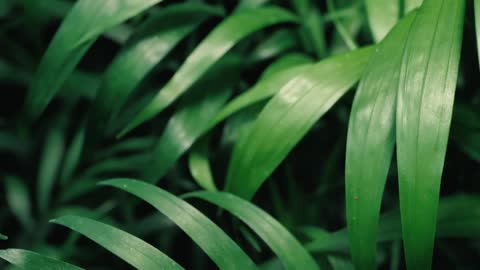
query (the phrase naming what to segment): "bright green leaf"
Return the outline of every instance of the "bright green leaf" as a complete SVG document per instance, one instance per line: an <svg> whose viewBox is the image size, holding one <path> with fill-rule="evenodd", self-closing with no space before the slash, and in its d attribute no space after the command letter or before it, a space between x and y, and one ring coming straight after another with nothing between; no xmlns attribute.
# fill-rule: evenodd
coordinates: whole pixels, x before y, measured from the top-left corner
<svg viewBox="0 0 480 270"><path fill-rule="evenodd" d="M463 0L425 0L418 12L413 24L406 43L401 67L400 82L398 93L396 127L398 170L405 254L408 268L413 269L430 269L433 249L440 185L449 132L460 57L465 3Z"/></svg>
<svg viewBox="0 0 480 270"><path fill-rule="evenodd" d="M168 217L198 244L203 251L214 261L219 268L223 270L234 269L242 270L247 269L257 269L254 263L222 230L209 219L188 203L165 191L155 186L140 181L129 179L114 179L108 181L102 182L101 185L113 186L130 193L149 203L162 213Z"/></svg>
<svg viewBox="0 0 480 270"><path fill-rule="evenodd" d="M389 169L395 142L395 128L396 98L399 81L400 65L402 60L403 48L415 14L407 17L394 28L377 47L365 69L354 100L350 116L348 131L345 168L347 222L350 235L353 260L357 269L376 269L376 239L378 231L378 223L384 187Z"/></svg>
<svg viewBox="0 0 480 270"><path fill-rule="evenodd" d="M321 116L333 106L338 99L342 97L344 93L356 83L361 74L373 48L365 48L322 61L288 81L264 108L253 125L249 134L238 141L235 146L229 167L226 186L226 190L239 195L244 198L250 199L266 179Z"/></svg>

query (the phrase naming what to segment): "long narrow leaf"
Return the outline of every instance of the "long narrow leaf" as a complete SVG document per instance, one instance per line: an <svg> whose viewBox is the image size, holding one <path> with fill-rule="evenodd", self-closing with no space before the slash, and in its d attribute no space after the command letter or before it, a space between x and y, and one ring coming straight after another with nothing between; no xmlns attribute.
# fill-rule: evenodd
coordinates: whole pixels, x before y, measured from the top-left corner
<svg viewBox="0 0 480 270"><path fill-rule="evenodd" d="M61 217L50 222L62 225L82 234L111 252L126 262L138 269L143 270L170 269L183 269L181 266L164 254L149 244L134 236L116 228L88 218L70 215Z"/></svg>
<svg viewBox="0 0 480 270"><path fill-rule="evenodd" d="M322 115L331 108L340 97L357 82L371 53L373 48L364 48L323 61L286 83L278 93L266 106L262 111L251 128L251 132L236 143L229 167L226 186L226 190L239 195L244 198L250 199L266 179Z"/></svg>
<svg viewBox="0 0 480 270"><path fill-rule="evenodd" d="M218 10L209 6L189 3L190 4L179 4L170 6L153 15L142 25L138 29L134 35L127 43L121 53L114 60L107 70L89 116L89 123L88 128L89 134L89 138L95 138L104 134L106 129L111 125L110 121L117 114L129 95L147 74L184 38L203 22L208 16L221 14Z"/></svg>
<svg viewBox="0 0 480 270"><path fill-rule="evenodd" d="M169 193L157 187L147 183L130 179L114 179L108 181L102 182L101 185L113 186L130 193L149 203L162 213L168 217L197 243L216 264L221 270L232 269L257 269L254 263L222 230L209 219L189 204Z"/></svg>
<svg viewBox="0 0 480 270"><path fill-rule="evenodd" d="M61 86L75 68L83 56L99 36L108 29L138 14L161 1L162 0L107 0L103 1L93 0L80 0L73 7L63 22L50 44L40 64L36 75L33 80L26 99L24 110L28 119L34 119L38 117L59 90Z"/></svg>
<svg viewBox="0 0 480 270"><path fill-rule="evenodd" d="M231 95L231 88L234 83L238 81L241 60L237 57L232 56L225 58L214 67L211 73L213 75L208 75L195 86L190 96L186 96L183 104L181 104L180 109L170 118L165 129L158 142L153 149L152 157L152 161L145 170L144 178L152 182L155 182L166 174L171 167L193 144L198 139L210 128L209 124L213 118ZM214 74L221 70L223 73L222 78L217 78Z"/></svg>
<svg viewBox="0 0 480 270"><path fill-rule="evenodd" d="M226 19L210 33L194 51L189 56L168 83L158 93L152 101L130 123L121 133L120 135L124 134L162 111L173 102L181 95L187 91L190 86L196 81L229 50L243 38L254 32L266 27L281 23L295 22L296 18L291 14L285 10L277 7L263 7L255 9L242 11L235 13Z"/></svg>
<svg viewBox="0 0 480 270"><path fill-rule="evenodd" d="M267 213L249 202L228 193L201 191L185 194L187 198L191 197L205 200L218 206L225 209L243 221L264 240L267 245L271 248L283 263L287 269L305 269L314 270L319 268L315 261L311 256L293 236L277 221Z"/></svg>
<svg viewBox="0 0 480 270"><path fill-rule="evenodd" d="M61 128L54 126L47 134L46 140L43 151L41 162L39 166L37 192L37 199L39 210L42 212L46 211L49 205L51 195L64 152L65 145L64 138L64 134Z"/></svg>
<svg viewBox="0 0 480 270"><path fill-rule="evenodd" d="M0 258L5 260L19 268L25 270L83 270L83 269L73 265L36 253L27 250L15 249L10 249L6 250L0 250Z"/></svg>
<svg viewBox="0 0 480 270"><path fill-rule="evenodd" d="M353 260L357 269L375 269L376 259L376 240L380 210L383 192L393 152L395 141L395 118L396 98L399 80L400 66L402 59L404 44L415 15L413 14L407 17L393 29L377 47L365 69L354 100L350 117L348 131L345 169L347 222L350 235Z"/></svg>
<svg viewBox="0 0 480 270"><path fill-rule="evenodd" d="M414 21L405 46L405 50L402 62L398 94L396 127L397 143L397 151L400 197L405 253L408 269L430 269L433 249L440 185L449 133L461 48L465 0L425 0Z"/></svg>

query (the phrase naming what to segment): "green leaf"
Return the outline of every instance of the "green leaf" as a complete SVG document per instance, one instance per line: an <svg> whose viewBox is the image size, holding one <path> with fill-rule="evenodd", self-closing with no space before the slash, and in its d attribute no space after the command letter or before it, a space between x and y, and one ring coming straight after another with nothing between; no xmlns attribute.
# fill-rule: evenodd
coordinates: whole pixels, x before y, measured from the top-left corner
<svg viewBox="0 0 480 270"><path fill-rule="evenodd" d="M348 131L345 168L347 222L349 230L352 250L352 257L357 269L376 269L376 239L378 231L378 223L383 193L392 157L395 141L395 126L396 98L399 81L400 66L402 59L404 44L415 16L414 12L400 22L385 38L376 48L370 59L360 82L353 104L350 116Z"/></svg>
<svg viewBox="0 0 480 270"><path fill-rule="evenodd" d="M212 127L216 125L228 117L241 110L247 107L269 98L277 93L281 88L284 85L290 81L302 72L306 71L312 64L299 62L301 63L297 67L296 63L296 59L293 63L287 63L287 67L283 70L280 71L276 65L283 65L283 63L276 62L264 72L260 81L253 87L226 104L210 123ZM289 59L284 61L290 62L292 60Z"/></svg>
<svg viewBox="0 0 480 270"><path fill-rule="evenodd" d="M168 217L198 244L203 251L211 258L220 269L257 269L252 260L216 225L209 219L196 209L189 204L173 195L155 186L140 181L129 179L114 179L108 181L102 182L101 185L113 186L130 193L145 201L153 206L159 211Z"/></svg>
<svg viewBox="0 0 480 270"><path fill-rule="evenodd" d="M206 71L218 61L228 51L243 38L254 32L266 27L281 23L295 22L296 18L290 13L283 9L276 7L261 7L255 9L236 12L225 20L212 31L188 57L183 64L167 84L158 93L153 99L127 126L124 130L120 132L121 136L161 112L191 87L194 82L204 75Z"/></svg>
<svg viewBox="0 0 480 270"><path fill-rule="evenodd" d="M277 221L267 213L249 202L228 193L201 191L186 194L184 197L189 198L200 198L225 209L243 221L270 247L283 263L287 269L309 269L313 270L319 268L312 256L307 252L294 236Z"/></svg>
<svg viewBox="0 0 480 270"><path fill-rule="evenodd" d="M270 0L241 0L243 1L239 1L239 3L236 7L236 10L251 9L259 7L263 5L269 1Z"/></svg>
<svg viewBox="0 0 480 270"><path fill-rule="evenodd" d="M105 149L98 151L98 153L94 153L94 159L99 160L108 158L112 157L116 155L132 152L146 151L155 144L156 138L153 136L147 136L145 137L136 137L123 140Z"/></svg>
<svg viewBox="0 0 480 270"><path fill-rule="evenodd" d="M88 218L70 215L61 217L50 222L62 225L82 234L97 243L137 269L144 270L169 269L184 269L163 253L144 241L130 234L111 226Z"/></svg>
<svg viewBox="0 0 480 270"><path fill-rule="evenodd" d="M60 127L54 126L47 134L42 157L39 165L37 191L38 209L43 213L48 209L50 198L62 159L65 147L64 134Z"/></svg>
<svg viewBox="0 0 480 270"><path fill-rule="evenodd" d="M21 269L28 270L82 270L82 268L51 258L30 251L18 249L8 249L6 250L0 250L0 258L1 258Z"/></svg>
<svg viewBox="0 0 480 270"><path fill-rule="evenodd" d="M71 181L71 177L73 176L74 172L77 167L81 157L84 144L85 134L85 130L82 126L76 133L72 140L71 144L65 154L65 159L60 175L60 184L64 185Z"/></svg>
<svg viewBox="0 0 480 270"><path fill-rule="evenodd" d="M287 29L280 29L272 34L258 45L252 53L250 57L253 61L261 61L273 58L285 52L293 49L297 44L297 38L293 30Z"/></svg>
<svg viewBox="0 0 480 270"><path fill-rule="evenodd" d="M268 66L262 74L260 80L261 81L267 78L276 74L295 67L313 63L313 60L308 56L304 54L298 53L290 53L278 59Z"/></svg>
<svg viewBox="0 0 480 270"><path fill-rule="evenodd" d="M430 269L433 249L440 184L449 132L460 57L465 3L463 0L425 0L418 12L413 24L406 43L401 67L400 82L398 93L396 126L398 167L401 211L402 215L402 227L404 235L404 247L408 269Z"/></svg>
<svg viewBox="0 0 480 270"><path fill-rule="evenodd" d="M150 181L155 182L166 174L171 167L177 161L179 157L187 151L199 137L205 133L212 118L219 110L229 97L232 92L221 89L219 89L224 91L216 91L195 99L180 110L170 119L163 133L153 151L152 156L152 161L146 169L148 171L145 176Z"/></svg>
<svg viewBox="0 0 480 270"><path fill-rule="evenodd" d="M17 177L13 176L7 176L5 180L5 193L7 202L9 207L11 211L17 218L24 227L24 228L28 230L32 228L33 224L31 208L31 203L29 193L27 187L23 181Z"/></svg>
<svg viewBox="0 0 480 270"><path fill-rule="evenodd" d="M102 83L97 96L94 102L90 113L88 126L89 138L93 139L105 134L106 130L111 129L112 119L116 116L128 97L150 71L183 39L201 24L208 16L221 14L222 12L215 8L205 5L187 3L189 4L179 4L166 7L150 17L146 22L142 24L130 39L119 54L113 61L105 73Z"/></svg>
<svg viewBox="0 0 480 270"><path fill-rule="evenodd" d="M210 128L209 124L230 96L232 91L230 89L234 83L238 81L241 59L233 56L225 58L215 66L210 74L200 81L194 87L189 95L185 97L184 101L179 110L171 117L166 126L162 135L152 151L152 160L145 169L144 177L150 181L155 182L165 175L171 167L194 143L195 141L207 132ZM222 79L215 76L222 71Z"/></svg>
<svg viewBox="0 0 480 270"><path fill-rule="evenodd" d="M441 198L438 210L436 238L478 238L480 234L480 197L469 195L456 195L448 197ZM325 231L315 228L305 228L304 231L314 240L306 245L307 250L314 253L348 253L350 243L346 229L342 229L333 233L323 232ZM400 211L396 209L387 212L381 216L378 236L377 241L382 242L399 240L402 239L402 233Z"/></svg>
<svg viewBox="0 0 480 270"><path fill-rule="evenodd" d="M137 172L143 171L143 167L150 159L150 154L140 153L142 154L137 154L107 159L100 162L95 163L90 167L83 171L82 177L90 178L101 175L107 173L131 172Z"/></svg>
<svg viewBox="0 0 480 270"><path fill-rule="evenodd" d="M8 237L6 235L0 234L0 240L8 240Z"/></svg>
<svg viewBox="0 0 480 270"><path fill-rule="evenodd" d="M236 143L229 167L225 189L247 199L251 199L261 185L292 149L324 113L328 111L343 94L356 83L361 74L373 48L365 48L331 58L317 64L286 82L276 95L269 101L253 124L249 133Z"/></svg>
<svg viewBox="0 0 480 270"><path fill-rule="evenodd" d="M192 149L189 155L188 160L188 164L190 172L197 184L206 190L211 191L217 191L217 190L211 169L208 157L208 148L209 138L210 137L206 136L195 144Z"/></svg>
<svg viewBox="0 0 480 270"><path fill-rule="evenodd" d="M366 0L365 3L368 16L368 20L375 41L377 42L381 41L397 22L400 14L400 0Z"/></svg>
<svg viewBox="0 0 480 270"><path fill-rule="evenodd" d="M138 14L161 1L162 0L126 0L122 1L114 0L96 1L98 0L81 0L76 3L62 23L59 29L55 35L42 59L32 83L27 96L24 110L28 119L32 120L38 117L43 111L75 68L83 56L99 36L108 29Z"/></svg>

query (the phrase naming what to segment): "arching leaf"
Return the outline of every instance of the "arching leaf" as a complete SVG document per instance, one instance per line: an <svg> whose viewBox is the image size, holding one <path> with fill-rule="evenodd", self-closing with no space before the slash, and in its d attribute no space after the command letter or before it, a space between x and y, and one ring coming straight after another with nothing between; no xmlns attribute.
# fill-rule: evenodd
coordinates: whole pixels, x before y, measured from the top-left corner
<svg viewBox="0 0 480 270"><path fill-rule="evenodd" d="M317 64L286 82L276 95L264 108L253 124L249 133L236 143L229 167L226 185L225 189L246 199L250 199L266 179L322 115L331 108L340 97L357 82L361 74L373 48L365 48L331 58Z"/></svg>
<svg viewBox="0 0 480 270"><path fill-rule="evenodd" d="M0 250L0 258L5 260L19 268L25 270L82 270L82 268L48 257L27 250L15 249L8 249L6 250Z"/></svg>
<svg viewBox="0 0 480 270"><path fill-rule="evenodd" d="M166 255L142 240L130 234L111 226L88 218L70 215L61 217L53 220L51 222L62 225L82 234L111 252L126 262L138 269L143 270L170 269L184 269Z"/></svg>
<svg viewBox="0 0 480 270"><path fill-rule="evenodd" d="M254 32L266 27L281 23L295 22L296 18L291 14L285 10L277 7L261 7L256 9L249 9L237 12L226 19L211 32L189 56L168 83L158 93L154 98L132 121L119 135L122 135L161 112L180 96L185 93L192 84L196 81L228 51L243 38Z"/></svg>
<svg viewBox="0 0 480 270"><path fill-rule="evenodd" d="M73 71L83 56L99 36L108 29L138 14L161 1L162 0L107 0L103 1L91 0L81 0L76 3L62 23L59 29L55 35L42 59L32 83L27 96L24 109L28 119L35 119L41 114L51 100L59 90L61 86Z"/></svg>
<svg viewBox="0 0 480 270"><path fill-rule="evenodd" d="M305 269L314 270L319 268L315 261L311 256L293 236L277 221L267 213L249 202L228 193L201 191L187 194L183 197L189 198L191 197L205 200L227 210L247 224L275 253L283 263L287 269Z"/></svg>
<svg viewBox="0 0 480 270"><path fill-rule="evenodd" d="M153 206L159 211L168 217L197 243L200 247L216 264L221 270L234 269L258 269L247 255L215 224L209 219L188 203L165 191L157 187L147 183L131 179L113 179L101 183L101 185L112 186L130 193L145 201Z"/></svg>

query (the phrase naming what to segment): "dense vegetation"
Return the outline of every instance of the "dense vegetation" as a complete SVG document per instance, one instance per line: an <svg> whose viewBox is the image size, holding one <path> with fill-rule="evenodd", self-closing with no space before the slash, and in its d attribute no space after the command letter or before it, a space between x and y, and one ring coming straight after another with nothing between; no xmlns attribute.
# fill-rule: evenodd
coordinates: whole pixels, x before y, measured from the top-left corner
<svg viewBox="0 0 480 270"><path fill-rule="evenodd" d="M413 269L477 269L480 252L480 101L476 36L480 31L480 1L460 0L266 0L220 1L101 0L0 0L0 195L0 269L52 270L87 269L281 269Z"/></svg>

